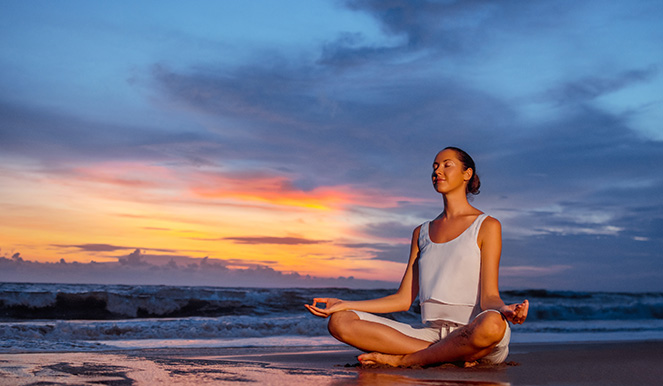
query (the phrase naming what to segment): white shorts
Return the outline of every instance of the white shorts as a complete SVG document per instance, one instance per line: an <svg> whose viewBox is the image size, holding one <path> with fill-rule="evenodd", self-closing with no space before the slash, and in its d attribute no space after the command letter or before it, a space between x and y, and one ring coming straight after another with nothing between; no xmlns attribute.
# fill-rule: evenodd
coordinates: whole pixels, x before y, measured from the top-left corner
<svg viewBox="0 0 663 386"><path fill-rule="evenodd" d="M455 323L436 322L432 322L425 324L411 325L366 312L353 310L359 317L362 320L378 323L388 326L408 336L433 343L437 342L445 338L448 334L463 326ZM503 338L488 355L480 359L481 362L493 364L498 364L505 361L509 352L509 345L511 334L509 323L505 319L506 329ZM485 310L476 317L486 312L500 312L496 310Z"/></svg>

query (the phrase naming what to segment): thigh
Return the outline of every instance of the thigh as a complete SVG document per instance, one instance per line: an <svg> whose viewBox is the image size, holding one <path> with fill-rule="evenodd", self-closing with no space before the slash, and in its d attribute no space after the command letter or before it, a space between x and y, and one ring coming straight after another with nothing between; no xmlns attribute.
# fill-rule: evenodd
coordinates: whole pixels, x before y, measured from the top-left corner
<svg viewBox="0 0 663 386"><path fill-rule="evenodd" d="M411 325L373 314L361 311L353 311L352 312L356 313L361 320L368 321L381 324L392 328L407 336L417 339L432 343L436 342L440 340L440 330L437 328L427 327L423 325Z"/></svg>

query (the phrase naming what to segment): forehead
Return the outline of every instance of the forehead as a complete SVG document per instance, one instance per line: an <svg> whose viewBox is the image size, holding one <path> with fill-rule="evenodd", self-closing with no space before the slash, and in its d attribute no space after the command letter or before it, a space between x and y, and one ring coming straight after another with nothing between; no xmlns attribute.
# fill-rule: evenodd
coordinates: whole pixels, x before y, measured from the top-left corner
<svg viewBox="0 0 663 386"><path fill-rule="evenodd" d="M451 149L445 149L447 150L440 151L436 156L434 162L437 163L441 163L445 161L446 160L452 160L459 161L456 151L455 151Z"/></svg>

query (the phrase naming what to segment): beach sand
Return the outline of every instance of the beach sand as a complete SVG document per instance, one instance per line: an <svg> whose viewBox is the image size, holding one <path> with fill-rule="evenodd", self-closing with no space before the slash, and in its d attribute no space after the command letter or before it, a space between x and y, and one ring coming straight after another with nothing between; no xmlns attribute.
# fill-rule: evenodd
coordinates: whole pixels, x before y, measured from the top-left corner
<svg viewBox="0 0 663 386"><path fill-rule="evenodd" d="M272 385L536 385L660 385L663 381L663 342L614 342L610 343L571 343L511 344L511 353L506 363L498 366L479 365L472 368L460 368L453 365L447 365L424 368L400 368L360 367L356 359L359 351L340 346L323 348L299 347L177 349L124 350L120 351L0 354L0 385L158 385L236 385L250 383Z"/></svg>

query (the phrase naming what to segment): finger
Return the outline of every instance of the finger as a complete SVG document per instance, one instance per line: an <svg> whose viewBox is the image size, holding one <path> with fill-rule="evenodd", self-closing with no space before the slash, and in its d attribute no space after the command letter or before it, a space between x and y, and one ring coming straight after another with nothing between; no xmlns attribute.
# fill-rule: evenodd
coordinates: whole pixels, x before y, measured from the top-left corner
<svg viewBox="0 0 663 386"><path fill-rule="evenodd" d="M529 304L528 300L526 300L523 302L522 313L522 320L524 321L527 317L529 308Z"/></svg>
<svg viewBox="0 0 663 386"><path fill-rule="evenodd" d="M305 305L305 306L309 311L322 312L323 312L323 309L321 309L315 306L309 305Z"/></svg>
<svg viewBox="0 0 663 386"><path fill-rule="evenodd" d="M516 311L516 315L514 318L514 323L518 324L522 324L526 319L528 311L529 306L529 302L526 300L522 303L517 305Z"/></svg>
<svg viewBox="0 0 663 386"><path fill-rule="evenodd" d="M315 307L307 305L304 306L313 314L313 315L325 318L329 316L327 312L325 310Z"/></svg>
<svg viewBox="0 0 663 386"><path fill-rule="evenodd" d="M315 310L309 309L309 312L315 316L318 317L326 318L327 316L326 314L319 312Z"/></svg>
<svg viewBox="0 0 663 386"><path fill-rule="evenodd" d="M311 305L315 306L319 303L326 304L328 304L329 300L328 298L314 298L313 300L313 304Z"/></svg>

